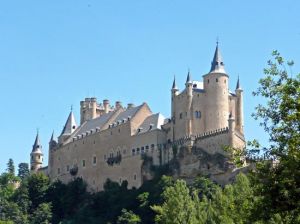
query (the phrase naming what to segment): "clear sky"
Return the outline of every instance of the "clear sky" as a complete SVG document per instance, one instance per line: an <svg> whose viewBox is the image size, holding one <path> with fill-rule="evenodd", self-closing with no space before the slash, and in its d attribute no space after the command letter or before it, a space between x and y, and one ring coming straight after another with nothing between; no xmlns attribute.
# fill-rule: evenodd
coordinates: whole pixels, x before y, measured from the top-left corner
<svg viewBox="0 0 300 224"><path fill-rule="evenodd" d="M146 101L154 112L160 112L168 117L170 113L170 90L174 74L176 75L177 85L183 89L188 67L194 80L202 80L202 75L206 74L209 70L215 47L216 38L219 37L220 46L226 68L230 78L230 87L233 91L239 74L244 91L245 131L247 140L255 138L266 144L268 139L266 134L251 117L255 107L261 100L252 97L251 92L256 89L258 80L263 76L262 71L273 49L278 49L286 58L295 60L294 72L300 72L300 0L286 0L268 1L254 0L250 1L230 0L223 1L135 0L53 0L49 1L31 0L2 0L0 4L0 114L1 121L0 136L0 172L4 171L8 158L13 158L16 164L29 161L29 157L37 130L39 127L43 150L47 158L49 140L53 129L57 138L62 129L72 105L78 123L79 121L79 102L86 97L96 96L100 102L107 97L113 104L118 99L125 105L130 102L137 105Z"/></svg>

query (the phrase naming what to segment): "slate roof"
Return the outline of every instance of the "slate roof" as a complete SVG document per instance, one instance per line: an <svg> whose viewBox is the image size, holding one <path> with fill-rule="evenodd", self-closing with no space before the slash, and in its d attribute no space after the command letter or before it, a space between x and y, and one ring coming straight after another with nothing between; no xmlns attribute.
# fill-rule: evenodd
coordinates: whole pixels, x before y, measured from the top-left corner
<svg viewBox="0 0 300 224"><path fill-rule="evenodd" d="M165 122L165 119L163 115L159 113L158 113L156 114L155 114L148 116L140 126L138 129L137 134L139 134L147 132L151 130L154 130L161 129L161 124L162 126Z"/></svg>
<svg viewBox="0 0 300 224"><path fill-rule="evenodd" d="M37 133L34 144L32 149L32 153L38 153L42 154L41 148L42 150L42 148L39 137L39 133Z"/></svg>
<svg viewBox="0 0 300 224"><path fill-rule="evenodd" d="M77 127L73 112L71 111L69 115L65 125L62 131L61 135L70 135L74 132Z"/></svg>
<svg viewBox="0 0 300 224"><path fill-rule="evenodd" d="M210 74L211 73L222 73L226 74L226 73L223 60L218 46L218 42L215 50L215 51L213 60L211 64Z"/></svg>

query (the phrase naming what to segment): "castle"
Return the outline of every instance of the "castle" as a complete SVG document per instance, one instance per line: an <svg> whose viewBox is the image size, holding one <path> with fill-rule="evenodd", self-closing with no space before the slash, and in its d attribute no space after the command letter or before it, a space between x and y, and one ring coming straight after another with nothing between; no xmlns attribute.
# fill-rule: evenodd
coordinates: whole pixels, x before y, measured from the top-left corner
<svg viewBox="0 0 300 224"><path fill-rule="evenodd" d="M183 147L187 149L186 155L194 153L193 159L182 160L178 175L187 176L198 170L208 174L214 172L207 161L203 163L195 154L198 149L212 156L216 154L227 155L222 146L230 146L236 148L243 149L245 145L243 126L243 93L238 80L234 93L229 90L229 77L225 70L224 64L217 44L209 73L203 75L203 81L194 81L188 71L184 90L180 91L176 86L175 77L171 90L171 118L166 118L160 113L153 114L147 103L136 106L129 104L125 107L118 101L113 107L108 100L98 103L96 98L87 98L80 102L80 125L77 124L71 110L61 134L56 141L52 135L49 145L49 159L47 167L42 167L43 159L42 147L37 134L31 154L31 172L44 172L53 180L58 179L65 183L76 177L82 177L87 183L90 190L98 191L103 189L103 185L108 178L120 183L126 179L129 188L134 187L139 187L147 177L143 168L144 156L151 158L152 166L161 166L168 163L178 155L177 149ZM213 175L217 181L221 177L220 172ZM226 163L219 165L225 167Z"/></svg>

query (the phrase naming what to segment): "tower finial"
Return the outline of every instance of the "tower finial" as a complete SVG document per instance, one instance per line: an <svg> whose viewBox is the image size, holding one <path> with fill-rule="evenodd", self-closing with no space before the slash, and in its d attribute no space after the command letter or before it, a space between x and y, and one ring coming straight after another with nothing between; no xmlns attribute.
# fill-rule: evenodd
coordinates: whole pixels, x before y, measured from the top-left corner
<svg viewBox="0 0 300 224"><path fill-rule="evenodd" d="M188 67L188 72L187 76L186 83L191 83L191 79L190 70Z"/></svg>
<svg viewBox="0 0 300 224"><path fill-rule="evenodd" d="M73 104L71 104L71 113L73 110Z"/></svg>
<svg viewBox="0 0 300 224"><path fill-rule="evenodd" d="M237 79L236 89L242 89L240 87L239 74L238 77L238 81Z"/></svg>
<svg viewBox="0 0 300 224"><path fill-rule="evenodd" d="M218 48L219 41L219 37L217 35L216 41L216 45Z"/></svg>

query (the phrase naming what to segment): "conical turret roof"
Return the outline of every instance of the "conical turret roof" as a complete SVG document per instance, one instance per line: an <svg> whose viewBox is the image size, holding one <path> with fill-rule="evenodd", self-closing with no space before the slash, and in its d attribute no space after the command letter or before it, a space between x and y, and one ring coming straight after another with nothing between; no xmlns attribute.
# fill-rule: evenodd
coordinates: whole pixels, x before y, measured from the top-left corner
<svg viewBox="0 0 300 224"><path fill-rule="evenodd" d="M211 73L223 73L227 74L226 73L223 60L219 49L218 43L217 41L217 45L215 51L213 60L211 64L210 74Z"/></svg>
<svg viewBox="0 0 300 224"><path fill-rule="evenodd" d="M188 70L187 79L186 78L186 83L192 83L191 77L190 70Z"/></svg>
<svg viewBox="0 0 300 224"><path fill-rule="evenodd" d="M61 134L62 135L71 135L77 127L77 126L73 112L71 111L66 122Z"/></svg>
<svg viewBox="0 0 300 224"><path fill-rule="evenodd" d="M177 86L176 85L176 80L174 75L174 78L172 86L172 90L178 90Z"/></svg>
<svg viewBox="0 0 300 224"><path fill-rule="evenodd" d="M39 137L39 133L37 133L34 144L32 149L32 153L40 153L42 154L41 148L42 150L42 145L41 145Z"/></svg>
<svg viewBox="0 0 300 224"><path fill-rule="evenodd" d="M236 85L236 89L241 89L240 85L240 81L238 76L237 84Z"/></svg>

